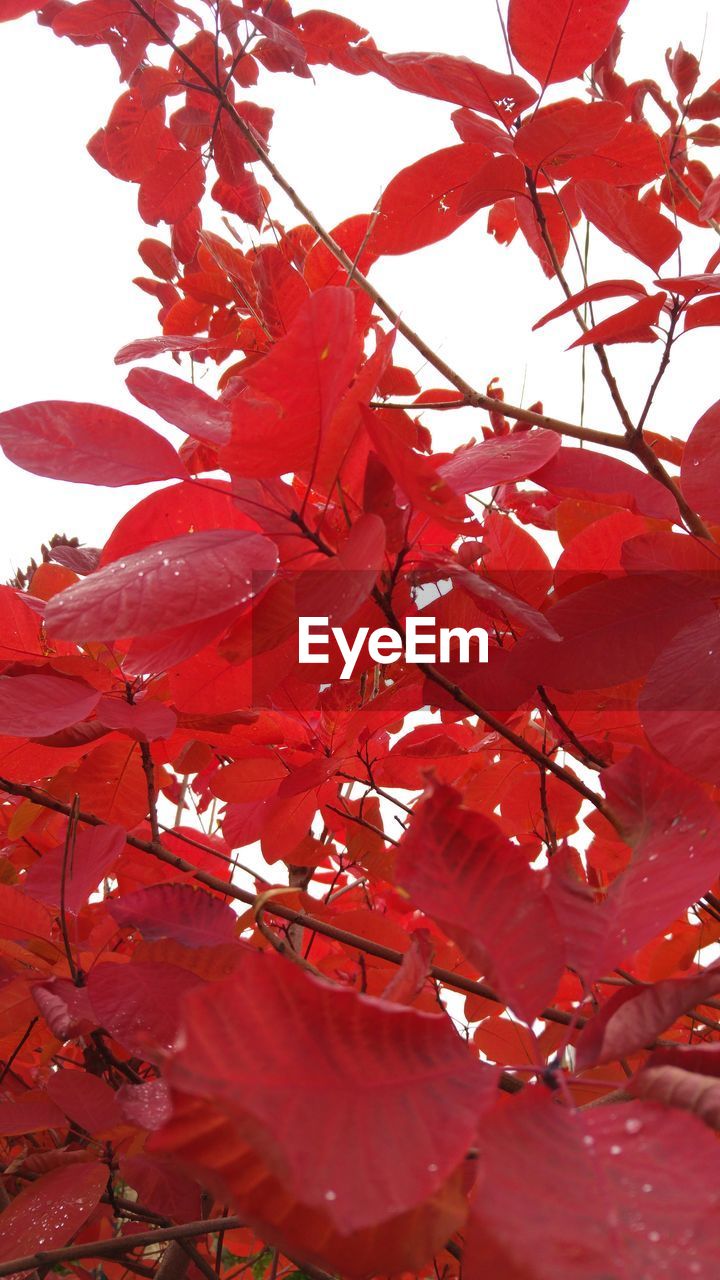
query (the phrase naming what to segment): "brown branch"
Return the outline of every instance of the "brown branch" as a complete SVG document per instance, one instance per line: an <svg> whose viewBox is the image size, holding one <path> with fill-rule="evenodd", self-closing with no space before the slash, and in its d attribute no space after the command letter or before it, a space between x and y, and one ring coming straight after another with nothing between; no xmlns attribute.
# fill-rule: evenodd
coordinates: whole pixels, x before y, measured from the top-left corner
<svg viewBox="0 0 720 1280"><path fill-rule="evenodd" d="M350 821L364 828L377 835L387 843L397 846L399 842L382 829L360 815L354 815L343 809L328 803L326 807L331 811L337 814L346 821Z"/></svg>
<svg viewBox="0 0 720 1280"><path fill-rule="evenodd" d="M672 312L661 359L657 371L650 388L638 421L636 431L638 435L642 435L643 428L652 407L656 392L669 364L674 339L675 331L682 309L676 300L672 308Z"/></svg>
<svg viewBox="0 0 720 1280"><path fill-rule="evenodd" d="M114 1258L133 1251L169 1241L186 1242L193 1238L241 1227L246 1224L238 1217L233 1215L165 1227L124 1237L86 1242L48 1251L42 1251L0 1263L0 1277L12 1275L16 1272L40 1269L44 1274L49 1269L86 1258ZM312 1280L332 1280L328 1273L313 1265L304 1262L299 1263L289 1255L285 1255ZM166 1254L153 1275L159 1277ZM169 1280L170 1271L164 1280Z"/></svg>
<svg viewBox="0 0 720 1280"><path fill-rule="evenodd" d="M544 686L538 685L538 693L543 704L561 732L572 745L579 755L581 755L585 764L594 769L604 769L608 763L588 750L574 732L562 715L556 705L550 698Z"/></svg>
<svg viewBox="0 0 720 1280"><path fill-rule="evenodd" d="M178 1240L171 1240L164 1252L154 1274L156 1280L184 1280L192 1259Z"/></svg>
<svg viewBox="0 0 720 1280"><path fill-rule="evenodd" d="M165 1227L124 1237L86 1242L48 1251L41 1251L5 1262L0 1263L0 1277L14 1274L19 1271L54 1267L61 1264L87 1258L112 1258L137 1249L165 1242L205 1235L221 1229L233 1229L245 1225L239 1217L233 1216Z"/></svg>
<svg viewBox="0 0 720 1280"><path fill-rule="evenodd" d="M145 775L147 789L149 818L152 835L155 842L161 842L160 830L158 821L157 806L154 772L154 766L149 745L145 742L141 742L140 747L143 770Z"/></svg>
<svg viewBox="0 0 720 1280"><path fill-rule="evenodd" d="M414 811L413 807L406 804L391 793L376 784L373 778L370 765L360 756L361 761L366 765L369 777L369 782L339 770L337 776L366 788L366 796L368 791L373 791L379 796L386 799L401 809L411 817ZM408 788L411 790L418 788Z"/></svg>
<svg viewBox="0 0 720 1280"><path fill-rule="evenodd" d="M520 421L589 443L622 450L629 450L630 446L625 437L615 433L585 428L545 414L513 405L503 400L485 397L489 401L488 405L479 406L490 408L511 418ZM370 407L376 408L419 412L423 411L449 411L458 409L479 407L474 401L467 398L460 400L421 403L377 400L370 401Z"/></svg>
<svg viewBox="0 0 720 1280"><path fill-rule="evenodd" d="M7 1074L11 1071L13 1062L14 1062L29 1038L35 1026L39 1019L39 1015L35 1015L30 1021L20 1039L13 1049L10 1055L4 1064L0 1076L0 1085L3 1082Z"/></svg>
<svg viewBox="0 0 720 1280"><path fill-rule="evenodd" d="M77 815L79 808L79 797L76 793L73 800L67 823L62 862L60 897L60 921L64 947L72 980L77 984L79 972L74 959L67 926L66 895L66 886L68 869L72 861L75 847L77 831Z"/></svg>

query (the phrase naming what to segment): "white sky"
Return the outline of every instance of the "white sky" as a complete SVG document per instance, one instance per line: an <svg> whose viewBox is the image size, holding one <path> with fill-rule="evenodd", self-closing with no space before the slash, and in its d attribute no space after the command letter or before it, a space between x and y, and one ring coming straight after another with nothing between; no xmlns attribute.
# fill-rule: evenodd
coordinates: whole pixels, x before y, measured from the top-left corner
<svg viewBox="0 0 720 1280"><path fill-rule="evenodd" d="M0 214L3 248L0 347L2 362L0 409L48 398L96 401L135 413L179 443L181 436L134 402L123 385L128 369L114 366L114 353L130 339L157 334L156 304L130 282L144 270L135 249L142 236L159 234L140 222L135 187L111 177L93 162L84 148L121 91L115 62L105 48L82 49L56 37L29 17L0 28L0 110L5 188ZM528 403L543 398L547 411L577 421L580 401L580 354L563 352L576 335L571 317L531 336L532 322L560 300L557 283L546 281L520 235L510 249L498 246L485 232L486 214L479 214L445 242L407 257L382 260L371 276L414 326L478 388L500 375L508 399ZM246 95L277 108L271 143L274 158L328 228L353 213L368 211L395 172L424 154L459 141L450 120L452 106L402 93L375 77L356 78L318 67L315 82L263 72L259 87ZM143 495L145 488L101 489L44 480L15 469L0 456L3 539L0 580L27 561L54 532L64 532L90 544L103 544L118 518ZM493 0L338 0L329 6L368 27L381 48L394 52L413 48L461 53L504 71L506 62ZM668 94L663 52L680 41L695 53L704 46L705 86L718 77L720 22L708 0L630 0L621 70L626 78L657 77ZM717 334L702 330L679 342L650 425L668 434L686 436L696 419L717 397ZM641 404L659 356L659 344L612 349L611 357L632 410ZM590 279L632 274L648 283L651 273L596 237L591 242ZM465 413L433 417L439 444L448 448L478 431L482 417ZM713 235L689 233L683 255L683 271L701 271L717 243ZM603 388L592 371L585 424L616 429ZM704 151L701 158L717 166L720 152ZM278 218L288 213L279 200L272 206ZM214 391L212 366L202 385ZM407 361L417 373L420 362L412 351ZM206 225L222 230L217 211ZM437 378L425 374L422 385L437 385ZM569 278L579 279L570 257Z"/></svg>

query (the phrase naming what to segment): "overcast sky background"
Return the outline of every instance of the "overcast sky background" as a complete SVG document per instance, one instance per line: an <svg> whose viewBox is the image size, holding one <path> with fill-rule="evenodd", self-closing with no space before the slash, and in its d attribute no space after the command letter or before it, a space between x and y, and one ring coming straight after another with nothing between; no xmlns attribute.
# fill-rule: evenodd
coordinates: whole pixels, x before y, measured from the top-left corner
<svg viewBox="0 0 720 1280"><path fill-rule="evenodd" d="M133 276L145 273L135 248L145 234L167 239L168 228L148 229L137 214L137 188L109 176L84 149L121 91L115 61L105 48L78 48L28 18L1 26L0 79L4 189L2 205L1 409L48 398L94 401L134 412L179 444L183 436L132 401L123 383L128 369L114 366L113 356L128 340L158 333L155 302L131 284ZM373 279L415 328L480 389L499 375L509 400L528 404L542 398L548 412L577 421L580 407L580 354L563 350L577 336L571 316L531 335L533 321L561 300L558 283L546 280L520 235L508 249L486 234L483 211L447 240L413 255L381 261L372 271ZM453 106L400 92L375 77L354 77L317 67L315 82L265 72L249 95L277 110L271 141L273 158L328 228L354 213L369 211L394 173L423 155L458 141L450 117ZM3 539L0 579L24 564L54 532L63 532L101 546L122 514L143 496L148 488L102 489L41 479L18 470L0 457ZM367 26L381 48L391 52L420 49L462 54L502 70L508 68L494 0L342 0L327 6ZM620 69L625 78L656 77L669 97L663 54L680 41L698 55L704 40L703 87L720 75L720 15L707 0L631 0L623 24L626 34ZM650 426L685 438L699 415L719 396L717 331L701 331L679 341ZM639 409L660 356L658 345L614 348L611 358L631 409ZM590 280L633 274L648 284L651 273L596 237L591 238ZM434 417L437 444L446 449L479 432L482 416L468 412ZM586 425L617 428L591 357ZM689 232L683 251L683 272L701 271L717 244L715 236ZM426 387L439 383L411 351L406 358ZM279 198L272 211L290 225L298 221ZM206 225L222 231L218 209L210 205ZM210 365L201 385L214 392L216 371ZM720 152L706 151L700 155L716 169ZM578 270L569 256L569 277L579 287ZM237 224L248 246L256 233ZM671 259L664 270L675 274L678 261ZM581 89L559 86L561 96Z"/></svg>

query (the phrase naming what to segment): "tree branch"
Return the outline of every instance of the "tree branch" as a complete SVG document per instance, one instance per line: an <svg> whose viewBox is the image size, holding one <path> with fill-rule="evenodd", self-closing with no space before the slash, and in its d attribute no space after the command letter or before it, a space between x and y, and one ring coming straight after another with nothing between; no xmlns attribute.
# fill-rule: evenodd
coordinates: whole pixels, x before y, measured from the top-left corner
<svg viewBox="0 0 720 1280"><path fill-rule="evenodd" d="M237 1228L245 1225L239 1217L232 1216L164 1227L123 1237L86 1242L48 1251L41 1251L5 1262L0 1263L0 1277L12 1275L16 1272L37 1269L49 1269L65 1263L88 1258L113 1258L136 1250L168 1241L176 1241L206 1235L217 1231ZM325 1273L317 1272L323 1279L327 1280Z"/></svg>
<svg viewBox="0 0 720 1280"><path fill-rule="evenodd" d="M578 426L542 413L512 405L505 401L492 398L492 404L495 410L511 418L567 436L591 444L628 451L631 447L625 436ZM476 407L470 400L458 400L420 403L376 400L371 402L369 407L410 412L445 411Z"/></svg>

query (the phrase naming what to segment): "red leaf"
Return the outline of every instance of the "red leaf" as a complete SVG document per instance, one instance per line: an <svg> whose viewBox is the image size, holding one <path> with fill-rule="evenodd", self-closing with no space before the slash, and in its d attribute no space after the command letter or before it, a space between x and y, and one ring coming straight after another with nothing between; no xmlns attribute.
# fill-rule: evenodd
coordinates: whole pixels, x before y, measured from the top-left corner
<svg viewBox="0 0 720 1280"><path fill-rule="evenodd" d="M720 210L720 177L716 177L710 184L705 191L698 213L699 218L708 221L714 218Z"/></svg>
<svg viewBox="0 0 720 1280"><path fill-rule="evenodd" d="M524 166L515 157L507 155L491 156L467 184L461 196L458 210L462 215L468 216L478 210L503 199L516 196L527 197L527 189Z"/></svg>
<svg viewBox="0 0 720 1280"><path fill-rule="evenodd" d="M149 494L122 517L111 534L101 554L101 567L144 549L152 544L184 534L221 529L256 530L257 526L242 513L232 500L229 484L218 480L210 486L199 486L191 482L180 483Z"/></svg>
<svg viewBox="0 0 720 1280"><path fill-rule="evenodd" d="M353 294L350 289L329 286L312 294L299 310L288 333L274 344L271 351L244 372L245 381L251 388L270 398L267 406L275 412L259 424L256 415L243 419L244 402L238 397L233 406L232 457L221 455L221 459L242 475L275 476L312 465L322 439L359 363L361 351ZM278 427L275 413L281 412L282 449L278 449Z"/></svg>
<svg viewBox="0 0 720 1280"><path fill-rule="evenodd" d="M482 573L528 603L539 609L542 605L552 584L553 571L547 556L534 538L508 516L492 513L483 520L482 534L483 540Z"/></svg>
<svg viewBox="0 0 720 1280"><path fill-rule="evenodd" d="M123 664L125 672L129 675L142 676L149 671L161 673L193 656L208 645L237 620L237 609L231 609L202 621L137 638L131 642Z"/></svg>
<svg viewBox="0 0 720 1280"><path fill-rule="evenodd" d="M139 741L153 741L170 738L177 726L177 716L174 711L163 703L150 699L146 699L131 704L123 699L103 696L98 705L96 714L98 721L107 728L124 732Z"/></svg>
<svg viewBox="0 0 720 1280"><path fill-rule="evenodd" d="M265 812L261 840L262 855L268 863L274 863L279 859L291 861L293 851L309 833L318 805L316 790L310 790L304 793L287 797L275 796L269 800Z"/></svg>
<svg viewBox="0 0 720 1280"><path fill-rule="evenodd" d="M230 407L219 402L194 385L161 371L148 368L136 368L128 375L126 382L131 394L141 403L159 414L163 419L198 439L215 444L223 444L230 434Z"/></svg>
<svg viewBox="0 0 720 1280"><path fill-rule="evenodd" d="M33 1253L38 1249L51 1250L64 1245L73 1238L94 1211L107 1187L109 1172L107 1165L97 1162L83 1162L53 1170L23 1188L0 1215L0 1261L5 1262Z"/></svg>
<svg viewBox="0 0 720 1280"><path fill-rule="evenodd" d="M386 531L384 523L378 515L364 513L352 526L336 557L329 559L321 569L304 572L297 582L295 596L299 616L327 617L331 626L341 624L353 615L370 594L385 560Z"/></svg>
<svg viewBox="0 0 720 1280"><path fill-rule="evenodd" d="M214 156L219 176L224 181L231 185L242 179L244 165L257 161L258 153L246 139L238 127L234 118L225 112L220 112L214 135ZM255 103L246 101L234 103L234 111L243 121L263 147L267 147L274 114L272 109L262 107Z"/></svg>
<svg viewBox="0 0 720 1280"><path fill-rule="evenodd" d="M465 57L427 53L404 53L389 55L369 50L363 53L363 69L374 71L399 88L425 96L455 103L507 121L512 120L535 102L536 94L523 78L494 71Z"/></svg>
<svg viewBox="0 0 720 1280"><path fill-rule="evenodd" d="M477 1062L444 1016L423 1014L324 983L277 957L247 951L235 976L187 997L183 1044L167 1066L170 1083L185 1093L212 1101L228 1117L230 1132L238 1128L260 1154L282 1165L287 1192L310 1207L323 1210L342 1235L383 1222L430 1197L463 1160L480 1116L495 1094L495 1072Z"/></svg>
<svg viewBox="0 0 720 1280"><path fill-rule="evenodd" d="M634 575L605 579L573 592L551 608L545 616L546 623L563 639L560 644L529 636L523 637L512 653L520 669L529 671L537 682L568 691L609 687L644 676L662 648L685 623L708 613L710 608L709 591L701 583L696 591L690 590L687 580L679 575Z"/></svg>
<svg viewBox="0 0 720 1280"><path fill-rule="evenodd" d="M720 400L705 412L692 429L683 454L680 479L683 493L690 505L706 519L715 522L720 522L720 457L717 446L720 429Z"/></svg>
<svg viewBox="0 0 720 1280"><path fill-rule="evenodd" d="M195 1179L160 1158L143 1155L121 1156L119 1163L121 1177L135 1190L143 1203L155 1205L158 1211L177 1222L196 1221L201 1211L201 1190ZM128 1122L150 1130L157 1129L169 1119L172 1109L170 1093L164 1081L157 1080L144 1085L123 1085L119 1091L119 1097ZM233 1245L233 1233L229 1232L225 1235L225 1244L231 1252L235 1252Z"/></svg>
<svg viewBox="0 0 720 1280"><path fill-rule="evenodd" d="M514 139L496 122L483 119L467 108L460 108L452 113L452 120L458 134L463 142L481 145L496 154L515 155Z"/></svg>
<svg viewBox="0 0 720 1280"><path fill-rule="evenodd" d="M327 1210L308 1205L289 1193L285 1180L249 1144L240 1123L230 1124L224 1107L183 1095L175 1095L173 1117L162 1138L152 1137L150 1145L166 1150L203 1183L210 1177L214 1183L227 1189L224 1194L243 1206L244 1218L263 1240L271 1241L295 1256L300 1255L307 1262L315 1262L339 1275L361 1279L385 1272L418 1274L465 1222L467 1204L463 1189L463 1169L459 1167L431 1197L404 1214L396 1215L375 1226L348 1233L339 1231ZM244 1232L243 1251L249 1242ZM225 1237L229 1248L232 1236Z"/></svg>
<svg viewBox="0 0 720 1280"><path fill-rule="evenodd" d="M36 657L44 654L45 650L40 637L40 619L27 602L20 591L6 586L0 586L0 658L4 661L21 661L30 656Z"/></svg>
<svg viewBox="0 0 720 1280"><path fill-rule="evenodd" d="M716 553L714 543L708 540L691 539L680 533L663 531L639 534L624 541L621 550L621 565L628 572L679 572L720 587L720 559ZM720 590L710 592L714 596L720 596Z"/></svg>
<svg viewBox="0 0 720 1280"><path fill-rule="evenodd" d="M143 220L155 226L161 221L172 224L179 222L198 204L203 194L205 185L205 174L200 152L179 149L168 151L160 151L157 160L143 178L138 195L138 209Z"/></svg>
<svg viewBox="0 0 720 1280"><path fill-rule="evenodd" d="M479 574L461 567L447 566L451 576L461 589L474 597L480 602L482 609L492 616L508 617L520 623L531 635L541 638L552 645L559 641L560 635L548 618L525 601L515 596L498 584Z"/></svg>
<svg viewBox="0 0 720 1280"><path fill-rule="evenodd" d="M36 1004L52 1033L61 1042L85 1035L95 1027L96 1022L85 987L79 988L70 979L52 978L45 983L36 983L32 988L32 994Z"/></svg>
<svg viewBox="0 0 720 1280"><path fill-rule="evenodd" d="M479 1175L474 1192L463 1267L467 1280L491 1276L511 1280L586 1280L612 1275L613 1280L635 1280L666 1275L688 1280L693 1276L709 1278L714 1266L715 1221L719 1203L720 1154L714 1137L695 1119L643 1103L604 1106L589 1110L574 1110L555 1103L550 1094L529 1090L523 1097L485 1117L479 1133Z"/></svg>
<svg viewBox="0 0 720 1280"><path fill-rule="evenodd" d="M119 966L109 963L95 964L87 979L88 995L98 1023L121 1045L131 1053L153 1060L158 1050L167 1052L174 1044L179 1028L182 1003L187 993L202 980L190 970L171 964L137 962ZM212 992L218 992L215 983Z"/></svg>
<svg viewBox="0 0 720 1280"><path fill-rule="evenodd" d="M609 280L589 286L573 295L544 315L533 326L533 330L537 330L550 321L581 307L586 303L619 296L627 296L641 298L646 296L646 289L637 282L630 280Z"/></svg>
<svg viewBox="0 0 720 1280"><path fill-rule="evenodd" d="M720 117L720 81L715 81L708 90L696 96L688 106L687 114L690 119L712 120Z"/></svg>
<svg viewBox="0 0 720 1280"><path fill-rule="evenodd" d="M346 219L331 231L332 238L347 254L353 262L357 262L358 269L366 275L376 258L376 254L369 246L369 236L374 220L374 215L360 214ZM347 272L335 256L323 242L318 240L308 252L303 267L303 275L311 291L330 285L343 285L347 278Z"/></svg>
<svg viewBox="0 0 720 1280"><path fill-rule="evenodd" d="M37 3L26 0L2 0L0 7L0 22L13 20L23 16L31 12L39 7Z"/></svg>
<svg viewBox="0 0 720 1280"><path fill-rule="evenodd" d="M27 1092L17 1101L0 1101L0 1136L5 1137L20 1136L49 1129L64 1128L64 1116L59 1107L40 1091L33 1094Z"/></svg>
<svg viewBox="0 0 720 1280"><path fill-rule="evenodd" d="M175 354L186 352L191 352L199 356L215 351L223 344L219 338L209 338L198 335L177 336L173 335L164 335L143 339L138 339L122 347L115 356L115 364L129 363L139 359L146 359L168 352Z"/></svg>
<svg viewBox="0 0 720 1280"><path fill-rule="evenodd" d="M433 460L413 450L397 429L390 411L370 410L361 405L362 418L377 454L399 487L415 508L451 524L462 522L468 517L467 506L440 475Z"/></svg>
<svg viewBox="0 0 720 1280"><path fill-rule="evenodd" d="M210 783L212 793L222 800L241 803L246 803L268 798L276 793L280 782L288 775L288 767L273 749L256 749L248 748L242 755L216 773Z"/></svg>
<svg viewBox="0 0 720 1280"><path fill-rule="evenodd" d="M699 61L693 54L683 48L682 42L672 55L670 49L667 49L665 57L667 68L677 92L679 104L684 102L692 92L696 85L700 69Z"/></svg>
<svg viewBox="0 0 720 1280"><path fill-rule="evenodd" d="M533 169L563 166L576 157L590 155L616 136L624 120L624 108L617 103L605 102L584 102L575 98L541 108L521 126L515 138L515 150L518 157L524 164Z"/></svg>
<svg viewBox="0 0 720 1280"><path fill-rule="evenodd" d="M37 902L28 899L19 888L0 883L0 937L27 944L28 940L40 940L46 944L50 930L50 920L48 911Z"/></svg>
<svg viewBox="0 0 720 1280"><path fill-rule="evenodd" d="M146 940L171 938L189 947L213 946L220 943L233 941L236 935L238 917L227 904L207 893L182 884L158 884L108 901L108 910L117 924L135 927Z"/></svg>
<svg viewBox="0 0 720 1280"><path fill-rule="evenodd" d="M18 466L37 475L63 480L113 487L175 478L186 474L178 455L169 442L136 419L117 410L89 404L60 401L44 401L17 407L0 414L0 445L8 458Z"/></svg>
<svg viewBox="0 0 720 1280"><path fill-rule="evenodd" d="M76 791L79 795L81 808L109 823L116 823L129 830L143 819L147 811L147 781L136 744L123 739L111 739L103 742L85 754L78 765L59 774L55 785L65 799L70 799Z"/></svg>
<svg viewBox="0 0 720 1280"><path fill-rule="evenodd" d="M621 187L636 187L643 186L666 174L666 160L660 140L649 125L643 120L623 123L613 139L603 144L590 154L580 155L560 161L553 167L553 177L564 178L599 180Z"/></svg>
<svg viewBox="0 0 720 1280"><path fill-rule="evenodd" d="M109 565L52 598L46 612L46 629L56 637L87 640L112 640L118 637L145 636L178 624L205 620L249 601L271 579L278 557L273 543L257 534L218 529L169 539Z"/></svg>
<svg viewBox="0 0 720 1280"><path fill-rule="evenodd" d="M672 495L659 483L643 472L618 459L587 448L563 446L547 465L533 474L533 482L560 496L584 499L624 507L634 512L660 519L679 520L679 513Z"/></svg>
<svg viewBox="0 0 720 1280"><path fill-rule="evenodd" d="M683 1061L654 1064L656 1055L652 1054L646 1065L626 1087L632 1096L661 1104L666 1107L680 1108L693 1113L715 1130L720 1129L720 1083L715 1076L701 1074L700 1070L685 1070ZM699 1054L702 1050L690 1049L690 1053ZM717 1049L715 1045L706 1047L711 1050ZM680 1046L675 1053L679 1056Z"/></svg>
<svg viewBox="0 0 720 1280"><path fill-rule="evenodd" d="M612 968L621 955L628 955L664 929L704 893L717 877L720 867L720 814L699 785L677 770L634 748L624 761L602 772L601 778L610 810L619 822L624 839L634 850L629 868L614 880L603 903L611 925L607 953L600 965Z"/></svg>
<svg viewBox="0 0 720 1280"><path fill-rule="evenodd" d="M604 182L587 180L576 183L575 191L578 204L588 220L610 240L626 252L657 271L678 247L681 240L681 234L671 221L623 189L616 188Z"/></svg>
<svg viewBox="0 0 720 1280"><path fill-rule="evenodd" d="M664 980L650 985L633 986L615 993L584 1027L576 1045L576 1069L580 1071L627 1056L649 1045L687 1011L715 996L720 989L720 967L716 964L701 972L681 978Z"/></svg>
<svg viewBox="0 0 720 1280"><path fill-rule="evenodd" d="M382 994L383 999L399 1004L410 1005L423 989L430 974L433 949L430 935L427 930L419 929L412 934L410 946L404 955L400 966L393 975Z"/></svg>
<svg viewBox="0 0 720 1280"><path fill-rule="evenodd" d="M291 326L298 312L309 295L308 287L299 271L289 262L285 252L278 245L266 245L259 251L253 265L253 276L257 283L258 307L266 326L273 338L281 338ZM343 284L345 277L341 276L336 283ZM342 269L334 257L333 262Z"/></svg>
<svg viewBox="0 0 720 1280"><path fill-rule="evenodd" d="M85 1070L59 1070L50 1076L47 1086L47 1093L54 1103L74 1122L92 1134L99 1134L121 1123L121 1113L113 1089L102 1079Z"/></svg>
<svg viewBox="0 0 720 1280"><path fill-rule="evenodd" d="M125 831L121 826L104 824L96 827L81 827L77 832L72 853L67 862L65 885L65 908L72 914L77 914L87 902L90 894L95 891L117 861L125 845ZM58 908L62 897L62 872L65 852L64 843L48 851L30 869L22 883L22 887L33 899Z"/></svg>
<svg viewBox="0 0 720 1280"><path fill-rule="evenodd" d="M169 1120L172 1113L172 1106L169 1089L163 1080L157 1079L139 1085L125 1084L120 1087L117 1096L124 1120L129 1123L148 1130L158 1129ZM137 1184L129 1175L128 1180L137 1191ZM167 1168L166 1174L172 1178L172 1172ZM122 1166L124 1171L128 1162L123 1161ZM131 1165L134 1158L130 1157ZM161 1174L159 1168L156 1173ZM182 1179L183 1175L176 1175ZM157 1203L153 1197L152 1202Z"/></svg>
<svg viewBox="0 0 720 1280"><path fill-rule="evenodd" d="M591 327L571 345L570 349L591 344L610 345L620 343L643 342L655 342L659 336L651 326L657 325L667 294L659 293L644 298L603 321Z"/></svg>
<svg viewBox="0 0 720 1280"><path fill-rule="evenodd" d="M533 428L529 431L519 431L506 436L491 438L457 452L439 468L439 473L456 493L464 494L527 478L553 458L561 446L561 437L556 433L539 428Z"/></svg>
<svg viewBox="0 0 720 1280"><path fill-rule="evenodd" d="M684 331L689 331L695 328L704 327L710 327L720 325L720 297L710 297L698 301L689 307L685 314L684 325Z"/></svg>
<svg viewBox="0 0 720 1280"><path fill-rule="evenodd" d="M0 676L0 733L20 737L45 737L86 718L95 708L100 698L100 692L83 681L47 672L14 676Z"/></svg>
<svg viewBox="0 0 720 1280"><path fill-rule="evenodd" d="M720 652L720 619L716 611L691 623L676 635L658 656L647 678L638 703L642 725L653 747L668 760L681 762L684 771L702 779L716 783L720 782L720 762L717 749L717 737L720 724L720 671L718 663Z"/></svg>
<svg viewBox="0 0 720 1280"><path fill-rule="evenodd" d="M544 86L573 78L579 75L604 52L616 30L618 21L627 4L627 0L510 0L508 16L508 34L512 50L522 66Z"/></svg>
<svg viewBox="0 0 720 1280"><path fill-rule="evenodd" d="M538 198L544 221L543 228L533 203L525 198L516 198L514 204L517 223L530 248L539 259L545 275L549 278L554 278L555 267L546 243L546 236L551 241L557 261L562 265L565 259L570 242L570 211L564 207L561 197L541 192ZM573 221L577 221L576 211L572 214Z"/></svg>
<svg viewBox="0 0 720 1280"><path fill-rule="evenodd" d="M402 170L387 186L381 198L378 216L370 236L369 247L373 255L408 253L440 240L451 234L470 216L474 209L464 207L464 196L473 177L488 159L489 153L485 147L462 144L432 153Z"/></svg>
<svg viewBox="0 0 720 1280"><path fill-rule="evenodd" d="M720 293L720 275L709 271L707 272L674 277L658 278L654 283L670 292L675 293L687 299L692 299L701 295Z"/></svg>
<svg viewBox="0 0 720 1280"><path fill-rule="evenodd" d="M414 905L433 918L496 989L502 1000L529 1023L553 997L565 965L554 913L544 890L540 874L531 870L524 852L505 837L495 822L481 814L462 809L460 794L448 786L438 786L415 807L410 830L402 839L396 862L396 882L407 891Z"/></svg>
<svg viewBox="0 0 720 1280"><path fill-rule="evenodd" d="M213 186L211 196L222 208L259 230L266 215L269 194L258 183L252 171L246 168L232 186L220 179Z"/></svg>
<svg viewBox="0 0 720 1280"><path fill-rule="evenodd" d="M158 147L162 136L169 136L165 124L165 112L163 106L146 107L138 97L128 92L120 96L113 109L103 134L106 161L110 170L116 177L129 181L140 182L156 163Z"/></svg>
<svg viewBox="0 0 720 1280"><path fill-rule="evenodd" d="M153 274L161 280L172 281L178 275L178 264L169 246L158 240L148 238L141 241L138 247L138 252L143 262Z"/></svg>

